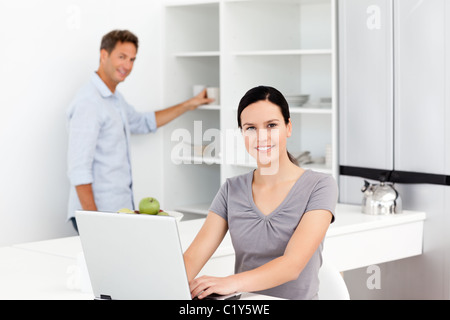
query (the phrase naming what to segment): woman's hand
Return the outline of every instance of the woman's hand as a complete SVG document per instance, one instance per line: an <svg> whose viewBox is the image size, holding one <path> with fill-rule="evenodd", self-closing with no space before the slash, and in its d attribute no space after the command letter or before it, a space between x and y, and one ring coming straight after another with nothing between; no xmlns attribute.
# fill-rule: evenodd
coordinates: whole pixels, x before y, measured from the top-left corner
<svg viewBox="0 0 450 320"><path fill-rule="evenodd" d="M192 298L202 299L206 297L211 294L215 293L220 295L224 295L231 294L238 292L238 285L236 280L234 276L224 277L219 277L203 276L198 278L191 281L190 286L191 294Z"/></svg>

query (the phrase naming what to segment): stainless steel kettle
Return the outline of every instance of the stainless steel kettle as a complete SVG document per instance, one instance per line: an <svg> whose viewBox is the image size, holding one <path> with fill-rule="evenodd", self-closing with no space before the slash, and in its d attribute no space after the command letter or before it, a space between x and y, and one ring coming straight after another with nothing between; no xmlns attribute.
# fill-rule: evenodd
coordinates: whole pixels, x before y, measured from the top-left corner
<svg viewBox="0 0 450 320"><path fill-rule="evenodd" d="M400 195L392 183L387 183L382 181L378 184L371 184L365 180L365 184L361 190L364 193L362 205L362 212L366 214L373 215L384 215L397 214L402 213L402 201Z"/></svg>

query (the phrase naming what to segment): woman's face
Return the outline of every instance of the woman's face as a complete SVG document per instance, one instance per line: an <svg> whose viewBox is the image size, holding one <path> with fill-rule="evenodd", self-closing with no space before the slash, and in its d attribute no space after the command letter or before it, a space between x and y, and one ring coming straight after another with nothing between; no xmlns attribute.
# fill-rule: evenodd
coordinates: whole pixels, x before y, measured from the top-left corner
<svg viewBox="0 0 450 320"><path fill-rule="evenodd" d="M269 166L279 162L280 156L287 156L287 151L286 146L287 138L291 136L292 130L292 126L291 121L286 125L279 106L274 104L269 101L259 101L248 106L242 111L241 115L242 133L244 137L246 149L249 154L257 160L259 166Z"/></svg>

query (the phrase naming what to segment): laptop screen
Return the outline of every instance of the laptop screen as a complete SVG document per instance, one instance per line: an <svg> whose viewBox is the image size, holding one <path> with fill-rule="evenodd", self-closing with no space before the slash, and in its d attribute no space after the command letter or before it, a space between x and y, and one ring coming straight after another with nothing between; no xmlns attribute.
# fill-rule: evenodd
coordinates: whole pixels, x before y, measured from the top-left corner
<svg viewBox="0 0 450 320"><path fill-rule="evenodd" d="M176 219L172 217L121 213L78 211L76 216L80 237L93 291L96 298L103 298L124 300L187 300L191 298L178 231Z"/></svg>

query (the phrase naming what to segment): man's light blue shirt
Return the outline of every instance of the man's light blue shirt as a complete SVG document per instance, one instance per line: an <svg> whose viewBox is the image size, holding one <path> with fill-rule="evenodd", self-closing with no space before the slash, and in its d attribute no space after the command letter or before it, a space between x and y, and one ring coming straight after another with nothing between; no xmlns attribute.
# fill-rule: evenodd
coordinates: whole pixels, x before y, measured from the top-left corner
<svg viewBox="0 0 450 320"><path fill-rule="evenodd" d="M69 133L68 152L68 175L71 185L68 209L68 218L74 217L76 210L81 209L81 205L74 186L92 184L95 201L98 211L110 211L114 212L122 208L134 209L130 155L130 134L143 134L157 131L155 112L140 113L127 103L121 94L116 90L114 95L95 72L88 83L76 95L67 112Z"/></svg>

